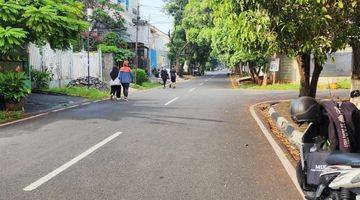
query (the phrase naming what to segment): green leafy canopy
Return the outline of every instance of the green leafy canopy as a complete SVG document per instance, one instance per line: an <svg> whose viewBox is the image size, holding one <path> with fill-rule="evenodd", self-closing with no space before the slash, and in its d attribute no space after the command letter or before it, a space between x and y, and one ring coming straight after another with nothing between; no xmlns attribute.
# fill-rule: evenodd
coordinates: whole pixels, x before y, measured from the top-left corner
<svg viewBox="0 0 360 200"><path fill-rule="evenodd" d="M48 43L55 49L65 49L70 48L72 41L78 38L80 33L87 28L88 24L87 22L83 20L83 4L73 0L35 0L37 1L27 0L20 1L12 0L0 0L0 48L2 53L7 53L12 50L17 49L25 49L29 43L41 45Z"/></svg>

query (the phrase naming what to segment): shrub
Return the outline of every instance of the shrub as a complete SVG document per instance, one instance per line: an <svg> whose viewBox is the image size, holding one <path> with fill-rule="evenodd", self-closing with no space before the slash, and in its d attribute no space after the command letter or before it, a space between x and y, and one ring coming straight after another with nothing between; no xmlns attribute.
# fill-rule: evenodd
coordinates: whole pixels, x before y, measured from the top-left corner
<svg viewBox="0 0 360 200"><path fill-rule="evenodd" d="M97 47L104 53L113 53L114 55L114 60L117 62L121 62L127 59L129 59L135 56L135 53L128 49L120 48L119 48L115 46L110 46L103 44L101 44Z"/></svg>
<svg viewBox="0 0 360 200"><path fill-rule="evenodd" d="M49 87L50 82L53 80L53 74L51 71L47 70L43 71L33 70L31 73L32 89L37 90L41 90L48 89Z"/></svg>
<svg viewBox="0 0 360 200"><path fill-rule="evenodd" d="M141 69L136 69L135 68L134 73L136 73L136 84L141 85L145 82L148 81L148 78L145 70Z"/></svg>
<svg viewBox="0 0 360 200"><path fill-rule="evenodd" d="M5 73L0 73L0 93L4 95L5 101L12 102L19 102L23 100L31 91L26 85L25 81L27 80L27 77L25 73L21 72L22 73L11 72L7 72Z"/></svg>

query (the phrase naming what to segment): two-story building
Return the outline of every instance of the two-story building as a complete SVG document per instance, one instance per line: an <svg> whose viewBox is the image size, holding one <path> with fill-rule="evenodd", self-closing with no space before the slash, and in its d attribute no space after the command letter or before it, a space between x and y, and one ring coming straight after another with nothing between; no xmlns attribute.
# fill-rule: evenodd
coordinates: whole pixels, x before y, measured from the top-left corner
<svg viewBox="0 0 360 200"><path fill-rule="evenodd" d="M139 23L138 32L138 49L139 67L145 69L150 73L152 69L164 66L169 68L170 62L168 57L169 51L167 44L171 41L168 35L149 23L146 19L140 19L142 23ZM135 25L137 14L138 8L141 4L140 0L113 0L114 2L119 3L124 7L124 12L125 26L127 30L127 34L125 37L128 43L130 48L135 51L136 35L136 25Z"/></svg>

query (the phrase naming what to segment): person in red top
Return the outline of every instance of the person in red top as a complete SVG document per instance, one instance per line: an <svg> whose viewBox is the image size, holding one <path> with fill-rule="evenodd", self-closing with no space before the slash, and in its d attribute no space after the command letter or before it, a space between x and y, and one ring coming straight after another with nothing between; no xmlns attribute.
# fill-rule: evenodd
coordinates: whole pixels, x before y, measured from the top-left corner
<svg viewBox="0 0 360 200"><path fill-rule="evenodd" d="M123 66L120 68L118 77L120 81L123 88L123 93L125 97L124 100L128 101L128 93L130 85L130 84L133 80L133 77L130 66L129 67L129 62L130 61L126 60L123 62Z"/></svg>

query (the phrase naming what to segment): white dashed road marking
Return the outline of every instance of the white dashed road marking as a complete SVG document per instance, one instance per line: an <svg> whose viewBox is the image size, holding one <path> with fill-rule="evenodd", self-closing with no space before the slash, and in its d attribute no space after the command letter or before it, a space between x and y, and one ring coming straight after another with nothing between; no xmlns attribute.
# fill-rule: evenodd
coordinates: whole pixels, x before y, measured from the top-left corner
<svg viewBox="0 0 360 200"><path fill-rule="evenodd" d="M177 97L173 99L166 103L165 106L169 105L170 104L179 99L179 97Z"/></svg>
<svg viewBox="0 0 360 200"><path fill-rule="evenodd" d="M75 164L101 147L117 137L122 134L122 132L118 132L114 134L113 134L97 144L93 146L84 152L74 158L56 169L45 176L32 183L28 186L22 189L25 191L31 191L37 188L48 181L67 169L68 168Z"/></svg>
<svg viewBox="0 0 360 200"><path fill-rule="evenodd" d="M193 92L196 88L193 88L189 90L189 92Z"/></svg>

